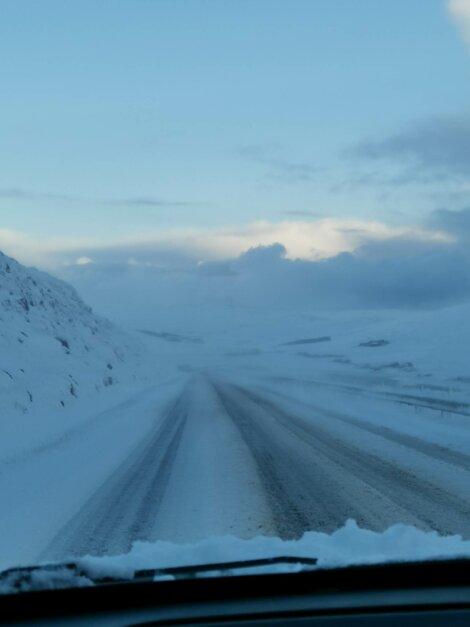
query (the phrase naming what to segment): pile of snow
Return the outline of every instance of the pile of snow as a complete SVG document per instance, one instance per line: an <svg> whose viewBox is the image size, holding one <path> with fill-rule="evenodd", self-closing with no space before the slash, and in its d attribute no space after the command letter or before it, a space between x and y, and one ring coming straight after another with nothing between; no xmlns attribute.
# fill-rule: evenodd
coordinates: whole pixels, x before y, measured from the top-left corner
<svg viewBox="0 0 470 627"><path fill-rule="evenodd" d="M118 382L124 383L139 378L139 350L133 341L106 320L96 315L80 298L74 289L65 283L33 268L27 268L0 252L0 413L2 417L1 440L8 439L9 426L15 433L30 427L21 420L46 417L58 411L65 413L82 398L89 398L102 391L114 388Z"/></svg>
<svg viewBox="0 0 470 627"><path fill-rule="evenodd" d="M412 526L398 524L381 533L359 528L354 520L349 520L344 526L331 534L308 532L300 539L286 541L276 537L263 536L247 540L243 540L232 536L209 538L194 544L176 544L160 541L154 543L136 542L128 554L116 556L96 557L87 556L75 562L76 569L65 566L51 567L26 573L20 570L7 572L0 580L0 594L38 590L91 586L94 580L110 579L132 579L139 570L159 570L191 565L196 566L210 564L215 566L213 570L200 573L199 577L236 574L251 575L298 572L304 569L337 568L365 564L380 564L390 562L412 562L441 559L470 558L470 541L465 541L459 536L441 536L434 532L424 532ZM230 571L217 569L215 565L230 562L280 557L299 557L299 563L283 563L238 569ZM317 558L317 565L302 566L301 558ZM155 581L174 579L171 575L156 572Z"/></svg>
<svg viewBox="0 0 470 627"><path fill-rule="evenodd" d="M283 540L277 537L261 536L246 540L231 536L209 538L194 544L177 544L161 541L153 543L135 542L130 552L124 555L99 557L89 556L79 559L77 563L90 577L97 578L111 577L116 578L131 578L139 570L172 568L180 566L213 564L243 560L250 560L283 556L318 559L316 568L330 568L364 564L376 564L390 562L409 562L435 559L470 558L470 541L464 541L460 535L442 536L435 532L426 532L409 525L397 524L382 533L360 528L354 520L348 520L345 525L331 534L316 532L307 532L299 540ZM252 569L253 574L264 572L286 572L299 569L299 565L279 564Z"/></svg>

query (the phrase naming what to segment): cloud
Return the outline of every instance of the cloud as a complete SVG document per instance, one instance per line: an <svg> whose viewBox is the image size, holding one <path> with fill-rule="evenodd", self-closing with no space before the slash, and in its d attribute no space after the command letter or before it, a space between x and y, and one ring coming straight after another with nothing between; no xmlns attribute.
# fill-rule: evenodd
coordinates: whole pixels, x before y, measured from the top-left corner
<svg viewBox="0 0 470 627"><path fill-rule="evenodd" d="M209 237L206 233L202 239L194 242L199 248L202 256L204 246L210 249L210 255L204 258L230 258L241 254L248 249L260 246L269 246L280 242L286 248L286 258L310 260L324 259L342 252L352 251L368 241L380 241L399 236L408 236L418 240L444 241L448 239L447 234L435 230L407 227L392 227L379 222L332 218L324 218L314 221L303 221L257 222L238 229L226 229L214 232Z"/></svg>
<svg viewBox="0 0 470 627"><path fill-rule="evenodd" d="M69 263L74 264L78 258L86 257L100 263L120 263L131 258L138 263L147 263L161 267L186 267L195 262L220 261L235 258L249 249L259 246L269 246L280 242L286 248L286 258L310 260L324 259L342 252L351 252L369 242L382 242L395 237L409 238L415 241L446 242L452 237L443 231L433 228L408 227L393 227L377 221L328 218L307 221L286 220L275 222L261 221L238 227L229 227L217 229L197 229L161 231L151 234L147 233L140 236L103 241L98 239L43 239L36 241L27 235L11 231L0 231L0 249L28 263L36 263L49 268Z"/></svg>
<svg viewBox="0 0 470 627"><path fill-rule="evenodd" d="M287 210L279 212L281 215L285 215L293 217L308 218L320 218L324 216L320 213L315 211L303 210Z"/></svg>
<svg viewBox="0 0 470 627"><path fill-rule="evenodd" d="M420 307L439 306L470 299L470 252L464 247L433 242L415 242L401 236L387 241L370 243L351 253L341 253L333 257L319 261L292 260L288 259L282 246L277 245L251 250L232 262L232 268L238 275L226 289L226 296L239 304L275 307L310 307L314 308L359 307Z"/></svg>
<svg viewBox="0 0 470 627"><path fill-rule="evenodd" d="M460 235L469 218L467 212L441 211L430 215L427 227L393 227L377 222L329 218L306 222L258 222L244 227L194 231L178 231L109 243L53 240L37 242L21 234L9 231L0 231L0 250L8 244L7 254L12 254L15 246L22 262L21 254L34 254L77 288L83 297L97 310L123 323L143 325L149 323L159 310L175 307L182 311L219 304L228 304L246 307L301 308L392 307L428 307L455 303L470 298L470 248Z"/></svg>
<svg viewBox="0 0 470 627"><path fill-rule="evenodd" d="M204 203L194 201L180 200L172 200L154 196L149 196L111 197L88 197L75 194L67 194L52 192L47 192L18 187L5 187L0 189L0 199L13 200L24 200L32 202L45 201L63 203L82 203L113 206L123 206L131 208L163 208L168 207L173 208L189 206L198 206Z"/></svg>
<svg viewBox="0 0 470 627"><path fill-rule="evenodd" d="M374 186L385 189L390 189L414 184L437 185L445 189L445 197L449 200L463 194L458 185L467 181L470 165L470 115L466 113L459 115L443 115L417 121L409 126L387 136L366 139L345 151L346 156L355 159L359 158L380 164L380 170L354 175L351 179L332 186L332 191L363 186ZM446 0L446 5L449 16L459 30L465 42L470 46L470 0ZM390 167L385 171L381 162L388 162Z"/></svg>
<svg viewBox="0 0 470 627"><path fill-rule="evenodd" d="M71 195L56 193L37 191L29 189L17 187L5 187L0 189L0 199L15 200L44 201L42 200L50 201L73 202L79 198Z"/></svg>
<svg viewBox="0 0 470 627"><path fill-rule="evenodd" d="M430 227L440 229L452 234L462 243L469 242L470 238L470 208L465 208L460 210L438 209L432 212L429 217L428 222Z"/></svg>
<svg viewBox="0 0 470 627"><path fill-rule="evenodd" d="M451 18L459 29L466 43L470 45L470 0L448 0L447 5L448 11Z"/></svg>
<svg viewBox="0 0 470 627"><path fill-rule="evenodd" d="M152 208L167 207L183 207L204 204L191 201L167 200L159 198L147 196L138 196L136 197L131 197L127 198L102 201L106 204L117 205L122 205L132 207L148 207Z"/></svg>
<svg viewBox="0 0 470 627"><path fill-rule="evenodd" d="M402 184L412 182L447 181L451 179L467 179L470 166L470 116L439 117L415 124L398 133L379 139L363 141L352 149L352 155L371 160L387 160L400 167L401 174L395 175L391 182Z"/></svg>
<svg viewBox="0 0 470 627"><path fill-rule="evenodd" d="M259 164L265 167L265 178L285 183L298 183L309 182L315 178L322 170L322 169L307 162L290 160L282 156L283 149L278 143L265 143L263 144L257 144L241 146L237 150L238 155L248 160Z"/></svg>
<svg viewBox="0 0 470 627"><path fill-rule="evenodd" d="M93 263L93 259L90 258L85 256L83 256L76 259L75 263L80 266L87 265L91 263Z"/></svg>
<svg viewBox="0 0 470 627"><path fill-rule="evenodd" d="M118 241L112 245L64 250L64 257L71 255L75 258L82 255L95 259L106 256L115 260L132 257L141 261L145 260L158 264L186 265L192 261L215 261L235 258L249 249L259 246L269 246L280 242L285 247L287 258L311 260L328 258L342 252L351 252L367 242L382 241L397 237L407 237L416 241L448 241L451 237L443 231L413 227L392 227L379 222L328 218L312 221L283 221L275 222L261 221L238 227L207 230L193 230L162 233L128 241Z"/></svg>
<svg viewBox="0 0 470 627"><path fill-rule="evenodd" d="M164 310L193 312L223 305L247 308L266 308L270 310L307 309L311 313L321 309L368 308L407 308L447 306L470 300L470 252L466 246L440 242L417 242L405 237L397 237L383 242L372 242L352 252L343 253L318 261L289 259L285 248L281 243L253 248L230 260L211 262L164 270L144 264L129 264L69 266L63 274L96 309L122 323L153 329L161 315L163 320L169 320Z"/></svg>
<svg viewBox="0 0 470 627"><path fill-rule="evenodd" d="M55 242L52 240L39 240L27 234L8 229L0 229L0 251L6 254L16 258L24 264L29 265L37 265L46 268L51 268L51 258L55 246L63 246L63 242Z"/></svg>

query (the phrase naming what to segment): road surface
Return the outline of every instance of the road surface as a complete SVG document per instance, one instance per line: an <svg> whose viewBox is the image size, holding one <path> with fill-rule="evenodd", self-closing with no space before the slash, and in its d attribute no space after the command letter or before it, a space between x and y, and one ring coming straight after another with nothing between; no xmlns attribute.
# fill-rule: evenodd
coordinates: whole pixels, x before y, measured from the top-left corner
<svg viewBox="0 0 470 627"><path fill-rule="evenodd" d="M257 385L235 383L215 376L202 374L191 378L162 416L156 412L154 423L137 446L55 535L41 554L41 559L63 559L72 555L118 553L127 552L135 540L193 541L212 535L232 534L243 537L265 534L279 536L286 539L297 538L309 530L332 532L352 517L361 526L380 531L396 523L412 524L426 530L432 529L444 534L458 533L470 539L470 455L396 430L375 420L335 409L334 397L330 407L316 407L314 394L309 402Z"/></svg>

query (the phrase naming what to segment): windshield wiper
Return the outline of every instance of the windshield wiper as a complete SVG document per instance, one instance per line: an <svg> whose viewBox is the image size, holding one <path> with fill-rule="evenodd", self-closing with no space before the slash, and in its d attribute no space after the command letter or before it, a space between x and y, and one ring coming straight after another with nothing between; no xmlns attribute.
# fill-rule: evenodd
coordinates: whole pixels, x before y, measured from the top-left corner
<svg viewBox="0 0 470 627"><path fill-rule="evenodd" d="M64 588L95 585L102 585L123 582L132 582L157 581L161 579L187 579L214 573L224 576L230 575L234 571L239 571L247 569L254 569L284 564L289 565L298 565L302 571L317 565L317 558L286 556L275 556L277 557L189 565L183 566L138 570L133 573L129 578L122 577L122 574L114 576L110 575L98 576L93 574L93 567L87 567L79 561L75 562L13 568L0 572L0 594L37 590Z"/></svg>
<svg viewBox="0 0 470 627"><path fill-rule="evenodd" d="M308 567L316 566L318 560L314 558L287 556L275 556L277 557L233 561L208 564L193 565L177 567L171 567L149 572L165 575L177 577L192 577L200 574L212 572L220 572L226 574L232 571L255 568L273 565L288 564L298 565ZM143 573L146 571L139 571Z"/></svg>

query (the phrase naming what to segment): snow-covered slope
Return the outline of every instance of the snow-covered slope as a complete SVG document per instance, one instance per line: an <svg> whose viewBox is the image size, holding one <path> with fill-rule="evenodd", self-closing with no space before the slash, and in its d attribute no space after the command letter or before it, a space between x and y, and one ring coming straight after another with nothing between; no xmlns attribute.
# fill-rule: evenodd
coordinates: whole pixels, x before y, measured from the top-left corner
<svg viewBox="0 0 470 627"><path fill-rule="evenodd" d="M92 397L105 390L115 389L117 383L126 383L139 378L139 350L130 339L105 319L96 316L69 285L33 268L27 268L0 252L0 419L4 429L6 421L13 423L20 415L44 419L57 412L67 415L68 411L82 399Z"/></svg>

